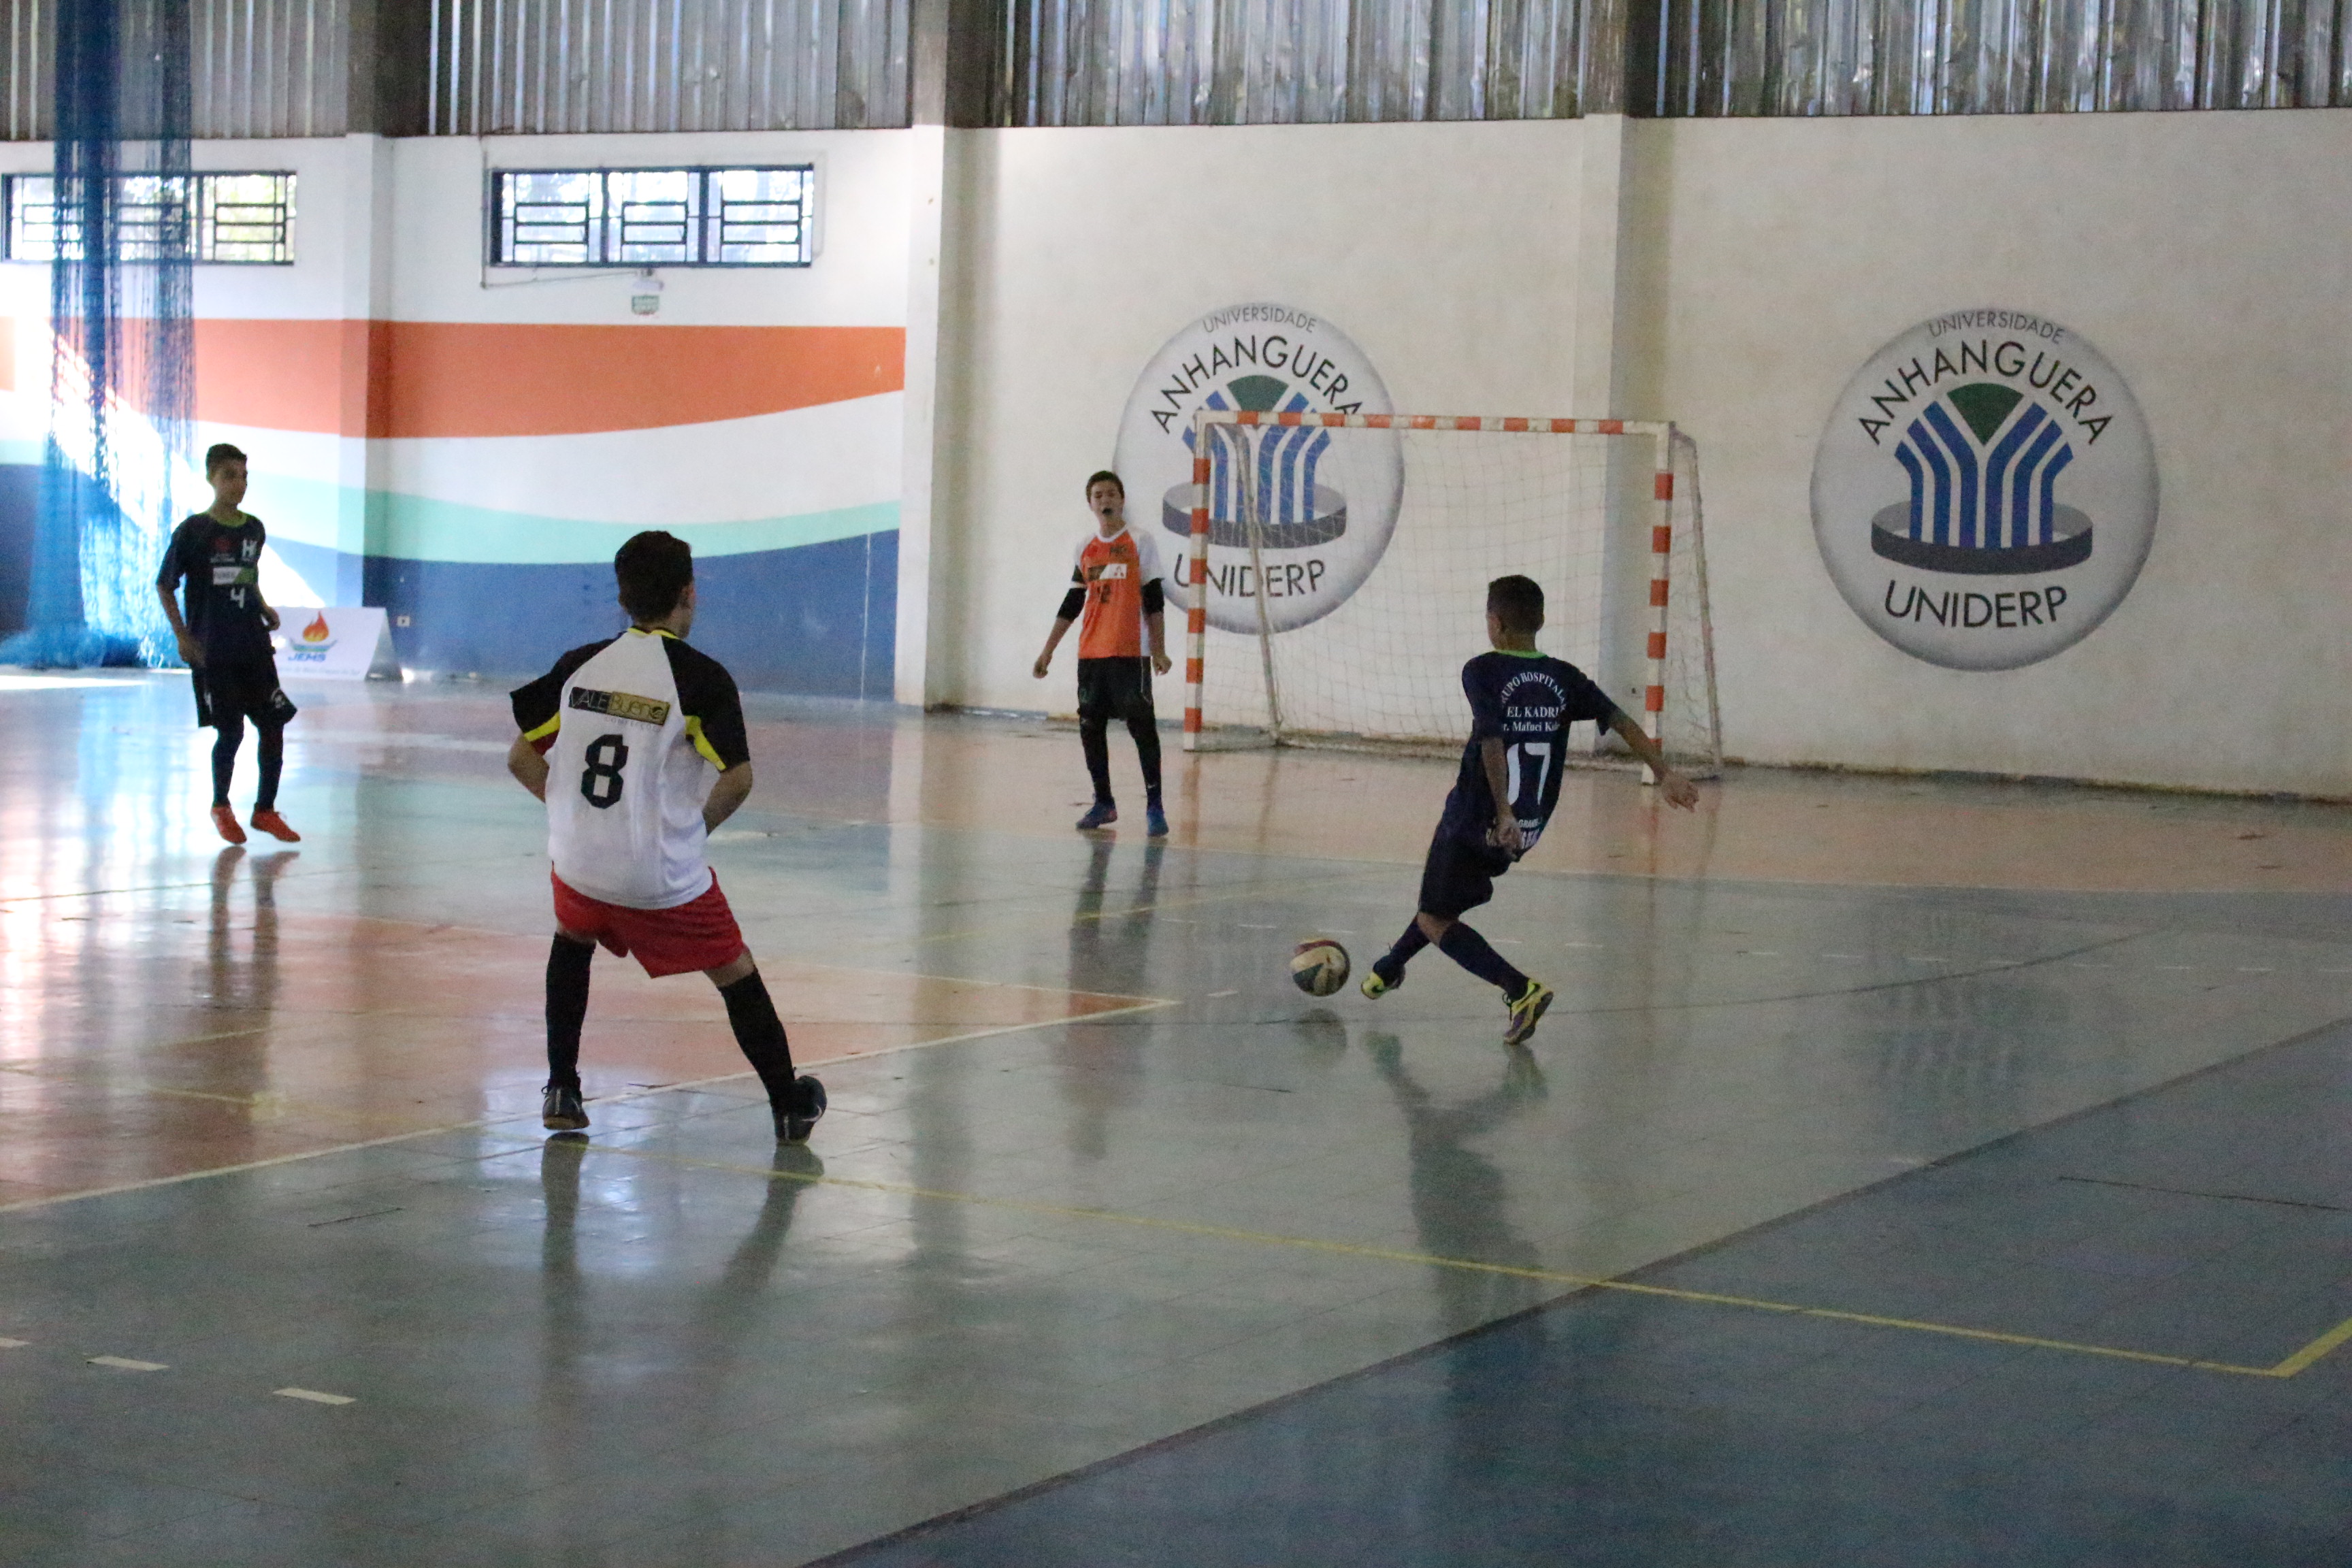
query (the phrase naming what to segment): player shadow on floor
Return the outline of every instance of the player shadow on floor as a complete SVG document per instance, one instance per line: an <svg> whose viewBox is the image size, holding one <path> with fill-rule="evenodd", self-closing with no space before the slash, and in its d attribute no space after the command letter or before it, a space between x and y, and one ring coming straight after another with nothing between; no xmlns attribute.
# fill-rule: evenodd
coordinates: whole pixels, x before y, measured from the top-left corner
<svg viewBox="0 0 2352 1568"><path fill-rule="evenodd" d="M591 1374L611 1359L615 1336L635 1338L656 1327L675 1327L678 1332L661 1334L660 1351L676 1370L663 1403L679 1415L662 1442L697 1446L740 1416L736 1394L764 1385L744 1375L757 1365L744 1352L745 1342L771 1317L772 1287L798 1203L824 1173L823 1162L804 1145L776 1146L758 1215L714 1278L695 1295L674 1326L649 1322L646 1303L625 1299L644 1279L634 1269L617 1274L583 1267L580 1226L583 1164L596 1153L585 1134L563 1131L542 1144L540 1175L544 1211L541 1271L543 1331L540 1412L544 1420L594 1423L599 1403L627 1392ZM597 1311L599 1295L610 1295L616 1315L609 1323ZM664 1268L652 1277L666 1289L677 1272ZM639 1248L644 1241L616 1238L615 1247Z"/></svg>
<svg viewBox="0 0 2352 1568"><path fill-rule="evenodd" d="M235 1163L260 1153L259 1125L282 1112L284 1098L269 1088L269 1042L282 981L275 883L299 856L292 850L253 857L233 845L216 853L211 868L204 962L191 986L208 1016L193 1039L165 1047L165 1079L180 1089L235 1109L229 1141L209 1142L205 1158ZM252 892L251 925L240 930L233 894L244 869ZM214 1118L202 1119L208 1137L221 1131Z"/></svg>
<svg viewBox="0 0 2352 1568"><path fill-rule="evenodd" d="M1126 908L1106 913L1109 875L1118 847L1115 838L1093 839L1069 926L1067 983L1071 991L1125 995L1145 994L1155 911L1165 852L1165 843L1154 839L1144 846L1135 895ZM1132 1101L1141 1082L1137 1075L1114 1069L1117 1047L1139 1037L1126 1019L1097 1025L1075 1022L1062 1030L1055 1050L1061 1091L1073 1114L1068 1137L1073 1154L1097 1162L1108 1154L1110 1125L1115 1114Z"/></svg>
<svg viewBox="0 0 2352 1568"><path fill-rule="evenodd" d="M1401 1041L1392 1034L1374 1032L1365 1037L1366 1052L1404 1116L1407 1126L1411 1205L1420 1247L1425 1255L1530 1269L1544 1267L1537 1247L1513 1229L1507 1218L1509 1197L1506 1178L1492 1160L1471 1146L1475 1140L1529 1110L1548 1097L1549 1088L1536 1058L1523 1048L1503 1052L1502 1077L1495 1088L1462 1104L1443 1105L1405 1069ZM1439 1266L1431 1277L1448 1329L1459 1331L1523 1309L1557 1290L1522 1277Z"/></svg>

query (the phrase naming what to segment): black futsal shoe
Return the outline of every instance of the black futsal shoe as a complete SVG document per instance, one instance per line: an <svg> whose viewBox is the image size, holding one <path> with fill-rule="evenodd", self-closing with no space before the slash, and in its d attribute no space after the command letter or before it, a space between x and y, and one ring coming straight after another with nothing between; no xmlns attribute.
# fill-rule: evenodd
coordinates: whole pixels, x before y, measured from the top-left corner
<svg viewBox="0 0 2352 1568"><path fill-rule="evenodd" d="M793 1082L792 1095L793 1105L788 1109L776 1109L773 1112L776 1133L779 1142L789 1144L804 1143L827 1108L827 1097L822 1083L813 1076L801 1075Z"/></svg>
<svg viewBox="0 0 2352 1568"><path fill-rule="evenodd" d="M585 1130L590 1124L580 1089L550 1084L544 1089L542 1103L542 1126L549 1131L572 1131Z"/></svg>

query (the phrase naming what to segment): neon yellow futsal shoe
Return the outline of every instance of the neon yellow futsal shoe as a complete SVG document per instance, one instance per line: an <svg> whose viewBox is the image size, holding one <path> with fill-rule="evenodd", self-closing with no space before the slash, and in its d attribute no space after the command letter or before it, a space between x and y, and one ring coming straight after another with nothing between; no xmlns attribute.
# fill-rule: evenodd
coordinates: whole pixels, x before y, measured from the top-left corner
<svg viewBox="0 0 2352 1568"><path fill-rule="evenodd" d="M1402 973L1394 982L1382 977L1377 963L1369 968L1360 985L1360 994L1368 999L1377 999L1400 987L1402 983Z"/></svg>
<svg viewBox="0 0 2352 1568"><path fill-rule="evenodd" d="M1538 1021L1553 1000L1554 993L1552 989L1530 978L1524 992L1509 1004L1509 1021L1504 1041L1507 1046L1521 1046L1532 1035Z"/></svg>

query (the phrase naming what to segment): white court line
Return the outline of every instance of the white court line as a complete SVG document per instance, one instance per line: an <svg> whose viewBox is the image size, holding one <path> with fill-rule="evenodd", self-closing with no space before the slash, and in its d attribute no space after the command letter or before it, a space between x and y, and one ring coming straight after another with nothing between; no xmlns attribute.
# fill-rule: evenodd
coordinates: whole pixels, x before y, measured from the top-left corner
<svg viewBox="0 0 2352 1568"><path fill-rule="evenodd" d="M78 1192L20 1200L0 1205L0 1215L179 1184L451 1133L485 1130L538 1119L537 1111L447 1124L239 1163ZM1152 998L1126 1006L1074 1016L1000 1026L858 1053L813 1065L826 1067L1070 1024L1094 1023L1181 1005L1173 999ZM598 1097L590 1103L613 1106L660 1094L679 1092L756 1077L750 1069L656 1087L631 1093Z"/></svg>
<svg viewBox="0 0 2352 1568"><path fill-rule="evenodd" d="M0 1338L0 1350L6 1350L23 1348L26 1348L30 1345L31 1342L10 1338Z"/></svg>
<svg viewBox="0 0 2352 1568"><path fill-rule="evenodd" d="M446 733L320 729L291 724L287 726L287 741L378 745L386 747L504 753L510 750L510 742L472 739Z"/></svg>
<svg viewBox="0 0 2352 1568"><path fill-rule="evenodd" d="M67 689L109 687L120 689L131 686L131 682L110 679L36 675L0 675L0 693Z"/></svg>
<svg viewBox="0 0 2352 1568"><path fill-rule="evenodd" d="M298 1387L290 1386L272 1391L274 1395L330 1405L344 1405L357 1402L352 1396L347 1396Z"/></svg>
<svg viewBox="0 0 2352 1568"><path fill-rule="evenodd" d="M86 1358L89 1364L123 1371L142 1373L168 1370L167 1364L109 1355Z"/></svg>

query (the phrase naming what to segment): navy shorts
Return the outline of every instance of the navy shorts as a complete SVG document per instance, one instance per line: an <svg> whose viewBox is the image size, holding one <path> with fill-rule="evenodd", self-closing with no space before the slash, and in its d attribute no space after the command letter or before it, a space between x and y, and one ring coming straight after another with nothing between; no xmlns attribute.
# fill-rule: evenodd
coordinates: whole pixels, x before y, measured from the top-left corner
<svg viewBox="0 0 2352 1568"><path fill-rule="evenodd" d="M298 710L282 690L272 655L257 658L215 658L192 672L200 727L217 728L225 719L232 722L248 717L260 725L284 725Z"/></svg>
<svg viewBox="0 0 2352 1568"><path fill-rule="evenodd" d="M1418 910L1451 921L1493 899L1494 879L1506 873L1515 861L1507 849L1465 841L1441 833L1433 840L1426 858L1419 895Z"/></svg>

